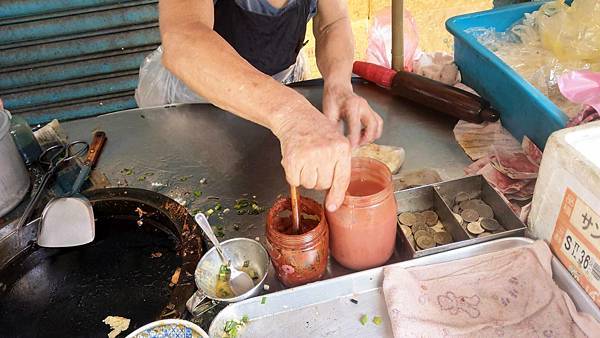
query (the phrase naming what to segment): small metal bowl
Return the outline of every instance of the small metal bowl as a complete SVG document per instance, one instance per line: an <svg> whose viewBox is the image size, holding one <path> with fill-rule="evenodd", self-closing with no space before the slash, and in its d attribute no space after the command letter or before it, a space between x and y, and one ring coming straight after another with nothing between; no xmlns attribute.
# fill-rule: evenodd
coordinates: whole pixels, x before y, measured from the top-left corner
<svg viewBox="0 0 600 338"><path fill-rule="evenodd" d="M219 298L216 293L216 283L222 262L215 248L211 248L200 260L195 271L195 281L197 286L208 298L219 301L228 302L235 302L243 300L258 294L262 288L267 275L270 262L269 256L263 246L258 242L250 239L242 238L234 238L221 243L225 256L231 260L231 264L237 268L242 267L245 261L249 261L249 267L253 269L258 275L258 281L252 289L240 295L229 298Z"/></svg>

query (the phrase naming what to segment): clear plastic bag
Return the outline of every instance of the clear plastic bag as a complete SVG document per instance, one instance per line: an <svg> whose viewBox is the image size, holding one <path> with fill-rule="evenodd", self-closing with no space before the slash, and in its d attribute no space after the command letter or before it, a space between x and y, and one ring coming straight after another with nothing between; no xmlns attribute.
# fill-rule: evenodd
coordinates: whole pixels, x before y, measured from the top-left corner
<svg viewBox="0 0 600 338"><path fill-rule="evenodd" d="M163 48L159 47L146 57L140 67L138 87L136 88L135 97L138 107L143 108L161 106L169 104L188 103L206 103L208 101L191 90L181 81L163 66L162 62ZM302 50L298 56L295 64L283 71L273 76L275 80L286 84L303 80L309 75L308 63L305 54Z"/></svg>
<svg viewBox="0 0 600 338"><path fill-rule="evenodd" d="M546 13L537 17L537 23L543 47L551 51L561 60L572 60L579 61L596 62L600 61L600 1L596 0L575 0L570 7L561 2L554 2L546 5L546 12L551 9L554 13Z"/></svg>
<svg viewBox="0 0 600 338"><path fill-rule="evenodd" d="M138 87L135 92L135 98L138 105L141 108L160 106L173 103L191 103L206 102L205 100L193 92L182 82L164 67L162 63L162 47L157 47L159 48L147 56L140 67Z"/></svg>

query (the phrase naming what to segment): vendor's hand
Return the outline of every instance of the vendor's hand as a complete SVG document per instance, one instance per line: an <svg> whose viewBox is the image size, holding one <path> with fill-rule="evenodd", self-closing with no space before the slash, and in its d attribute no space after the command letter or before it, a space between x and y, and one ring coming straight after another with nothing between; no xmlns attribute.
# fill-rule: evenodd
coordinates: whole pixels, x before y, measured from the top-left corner
<svg viewBox="0 0 600 338"><path fill-rule="evenodd" d="M330 120L337 124L343 120L346 124L348 138L353 149L360 145L371 143L381 136L383 128L383 119L375 112L371 108L365 99L355 94L350 83L344 84L331 84L325 83L323 95L323 114Z"/></svg>
<svg viewBox="0 0 600 338"><path fill-rule="evenodd" d="M273 131L281 142L282 160L282 165L285 170L288 183L294 186L303 186L308 189L329 190L324 204L329 211L335 211L343 202L350 178L351 158L351 148L349 142L337 129L336 125L323 116L319 111L307 103L303 108L290 111L284 122Z"/></svg>

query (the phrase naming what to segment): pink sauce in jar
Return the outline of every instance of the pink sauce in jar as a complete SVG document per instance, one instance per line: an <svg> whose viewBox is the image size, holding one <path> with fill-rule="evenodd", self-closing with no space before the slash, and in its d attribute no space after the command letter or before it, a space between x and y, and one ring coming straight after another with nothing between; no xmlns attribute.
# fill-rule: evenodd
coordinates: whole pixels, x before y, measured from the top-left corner
<svg viewBox="0 0 600 338"><path fill-rule="evenodd" d="M352 159L351 180L342 206L333 213L327 211L326 216L329 224L331 253L338 263L353 270L360 270L376 267L384 264L393 254L395 244L397 223L396 218L396 202L393 192L391 173L386 165L376 160L368 158L357 157Z"/></svg>

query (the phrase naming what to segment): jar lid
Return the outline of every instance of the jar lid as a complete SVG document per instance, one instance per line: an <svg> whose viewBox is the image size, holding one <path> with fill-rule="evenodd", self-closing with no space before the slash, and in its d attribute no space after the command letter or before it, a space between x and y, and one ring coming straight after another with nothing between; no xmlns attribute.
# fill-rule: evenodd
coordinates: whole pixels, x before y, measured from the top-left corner
<svg viewBox="0 0 600 338"><path fill-rule="evenodd" d="M7 111L3 109L0 109L0 138L4 137L8 132L9 130L10 122L10 118Z"/></svg>

